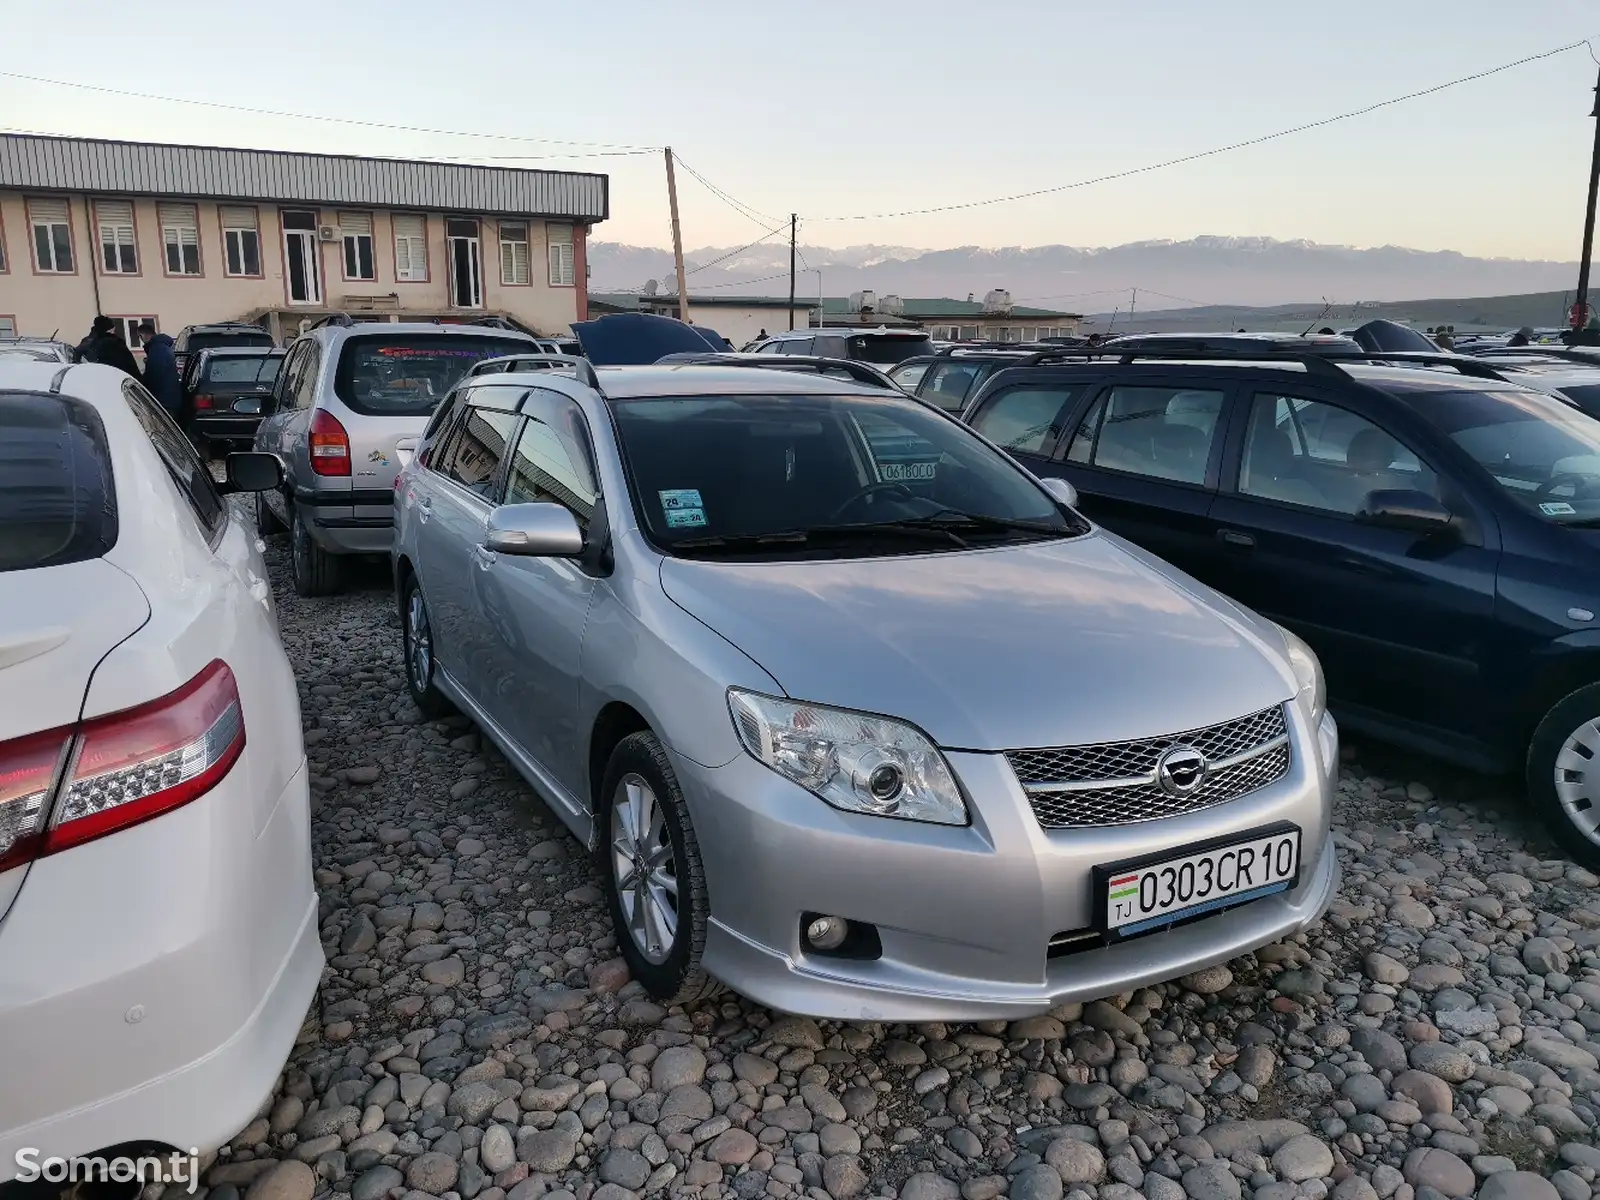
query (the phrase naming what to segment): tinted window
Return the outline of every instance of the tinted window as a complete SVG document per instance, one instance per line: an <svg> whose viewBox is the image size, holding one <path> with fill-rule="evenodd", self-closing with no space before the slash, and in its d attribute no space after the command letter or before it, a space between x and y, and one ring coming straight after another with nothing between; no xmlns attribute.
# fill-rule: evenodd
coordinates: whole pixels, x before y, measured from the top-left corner
<svg viewBox="0 0 1600 1200"><path fill-rule="evenodd" d="M780 353L791 354L808 355L812 353L813 338L797 338L784 340L776 344Z"/></svg>
<svg viewBox="0 0 1600 1200"><path fill-rule="evenodd" d="M848 357L847 343L843 336L818 336L812 341L813 353L820 356L838 358Z"/></svg>
<svg viewBox="0 0 1600 1200"><path fill-rule="evenodd" d="M1151 477L1198 484L1203 483L1218 425L1224 397L1223 392L1169 387L1115 387L1097 402L1078 429L1069 448L1069 460Z"/></svg>
<svg viewBox="0 0 1600 1200"><path fill-rule="evenodd" d="M468 406L461 428L450 441L436 469L474 493L487 499L492 498L496 479L506 451L507 443L517 421L515 414Z"/></svg>
<svg viewBox="0 0 1600 1200"><path fill-rule="evenodd" d="M149 437L173 481L188 500L199 526L209 542L219 533L228 518L225 504L205 463L200 459L193 446L161 405L138 383L129 381L123 385L123 392L134 414Z"/></svg>
<svg viewBox="0 0 1600 1200"><path fill-rule="evenodd" d="M1002 393L984 405L973 421L974 427L1001 447L1011 451L1048 456L1052 453L1060 433L1059 421L1063 419L1063 412L1075 398L1080 389L1060 388L1015 388Z"/></svg>
<svg viewBox="0 0 1600 1200"><path fill-rule="evenodd" d="M1242 493L1352 516L1365 510L1370 492L1396 489L1417 490L1440 499L1437 477L1400 441L1360 415L1331 404L1296 397L1259 393L1253 400L1239 483Z"/></svg>
<svg viewBox="0 0 1600 1200"><path fill-rule="evenodd" d="M308 409L314 404L322 352L319 343L311 342L305 346L295 372L288 382L291 406L297 409Z"/></svg>
<svg viewBox="0 0 1600 1200"><path fill-rule="evenodd" d="M930 339L925 336L894 336L859 335L849 338L849 358L880 365L892 365L914 356L931 354L934 348Z"/></svg>
<svg viewBox="0 0 1600 1200"><path fill-rule="evenodd" d="M229 356L211 359L207 364L204 378L207 384L270 384L276 376L278 368L282 360L280 356L249 357L245 356Z"/></svg>
<svg viewBox="0 0 1600 1200"><path fill-rule="evenodd" d="M592 516L598 490L591 461L586 423L577 405L568 398L549 393L532 393L522 408L526 421L518 438L508 473L505 503L556 502L573 512L585 530Z"/></svg>
<svg viewBox="0 0 1600 1200"><path fill-rule="evenodd" d="M689 552L789 557L946 551L1001 540L1062 536L1078 528L1024 472L953 421L906 397L745 395L622 400L613 405L637 511L648 536L669 548L686 541L702 543ZM1032 528L1007 527L1006 521L1027 522ZM771 545L757 540L778 534Z"/></svg>
<svg viewBox="0 0 1600 1200"><path fill-rule="evenodd" d="M1600 421L1552 397L1538 393L1508 390L1430 393L1414 409L1444 431L1487 472L1504 491L1530 512L1555 523L1600 523Z"/></svg>
<svg viewBox="0 0 1600 1200"><path fill-rule="evenodd" d="M270 347L274 345L271 335L264 330L252 332L248 331L229 332L219 331L204 331L192 332L187 336L184 348L186 353L194 353L207 348L257 346Z"/></svg>
<svg viewBox="0 0 1600 1200"><path fill-rule="evenodd" d="M948 412L959 414L974 384L988 372L988 365L974 362L951 361L939 364L931 370L925 385L920 392L921 398Z"/></svg>
<svg viewBox="0 0 1600 1200"><path fill-rule="evenodd" d="M909 392L914 392L932 364L925 362L917 362L896 368L889 372L891 379L899 386Z"/></svg>
<svg viewBox="0 0 1600 1200"><path fill-rule="evenodd" d="M1569 385L1560 388L1561 393L1571 400L1590 415L1600 415L1600 385Z"/></svg>
<svg viewBox="0 0 1600 1200"><path fill-rule="evenodd" d="M91 408L56 396L0 392L0 572L51 566L97 558L113 547L117 536L116 500L102 422Z"/></svg>
<svg viewBox="0 0 1600 1200"><path fill-rule="evenodd" d="M367 415L424 415L430 412L478 360L530 351L528 340L442 334L362 335L347 339L340 353L334 383L335 394L352 410Z"/></svg>

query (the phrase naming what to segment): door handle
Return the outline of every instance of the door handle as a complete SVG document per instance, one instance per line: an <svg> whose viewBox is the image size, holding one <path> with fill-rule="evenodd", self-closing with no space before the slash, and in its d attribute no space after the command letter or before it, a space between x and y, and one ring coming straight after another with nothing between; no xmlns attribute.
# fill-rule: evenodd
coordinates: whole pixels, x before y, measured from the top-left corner
<svg viewBox="0 0 1600 1200"><path fill-rule="evenodd" d="M1218 539L1226 544L1246 548L1253 548L1256 543L1254 536L1245 532L1229 529L1220 529L1217 534Z"/></svg>
<svg viewBox="0 0 1600 1200"><path fill-rule="evenodd" d="M432 500L430 496L424 495L417 499L418 517L419 523L426 523L429 519L431 515Z"/></svg>
<svg viewBox="0 0 1600 1200"><path fill-rule="evenodd" d="M497 553L481 545L475 545L473 549L474 558L480 569L487 570L491 568L497 560Z"/></svg>

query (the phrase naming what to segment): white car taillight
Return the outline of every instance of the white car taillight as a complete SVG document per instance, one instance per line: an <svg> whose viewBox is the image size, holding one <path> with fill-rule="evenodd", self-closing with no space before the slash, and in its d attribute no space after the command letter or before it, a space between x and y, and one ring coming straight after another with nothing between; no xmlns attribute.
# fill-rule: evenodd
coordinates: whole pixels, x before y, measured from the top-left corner
<svg viewBox="0 0 1600 1200"><path fill-rule="evenodd" d="M195 800L223 779L242 753L246 734L236 683L228 667L218 659L181 688L153 702L65 729L26 737L0 745L0 870L31 859L52 854L140 823ZM53 808L50 803L58 773L63 776Z"/></svg>

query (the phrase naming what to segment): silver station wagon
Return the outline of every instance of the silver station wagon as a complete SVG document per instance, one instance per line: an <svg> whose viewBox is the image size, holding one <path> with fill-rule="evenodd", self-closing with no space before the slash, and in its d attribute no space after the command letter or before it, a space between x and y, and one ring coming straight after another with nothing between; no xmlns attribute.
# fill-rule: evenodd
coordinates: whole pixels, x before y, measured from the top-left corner
<svg viewBox="0 0 1600 1200"><path fill-rule="evenodd" d="M394 563L410 692L425 712L458 708L478 723L598 859L621 949L633 973L657 998L690 1000L726 986L777 1009L820 1016L885 1020L1006 1018L1134 988L1219 962L1308 927L1328 904L1339 875L1328 821L1339 750L1316 659L1298 639L1079 516L1069 486L1042 483L969 428L915 400L842 380L711 364L607 368L567 362L558 368L471 376L440 407L397 485Z"/></svg>

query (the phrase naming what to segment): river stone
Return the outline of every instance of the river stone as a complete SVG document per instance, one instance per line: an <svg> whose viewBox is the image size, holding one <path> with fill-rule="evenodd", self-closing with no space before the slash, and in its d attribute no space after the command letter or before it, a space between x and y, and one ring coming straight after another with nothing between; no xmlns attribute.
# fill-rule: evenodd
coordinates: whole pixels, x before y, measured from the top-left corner
<svg viewBox="0 0 1600 1200"><path fill-rule="evenodd" d="M1296 1182L1326 1177L1334 1167L1333 1151L1322 1140L1308 1133L1294 1136L1282 1145L1273 1155L1271 1160L1274 1170L1285 1179Z"/></svg>
<svg viewBox="0 0 1600 1200"><path fill-rule="evenodd" d="M1448 1197L1465 1197L1473 1195L1476 1185L1476 1177L1470 1166L1453 1153L1435 1148L1429 1147L1414 1149L1405 1159L1402 1170L1405 1179L1415 1187L1430 1187Z"/></svg>

